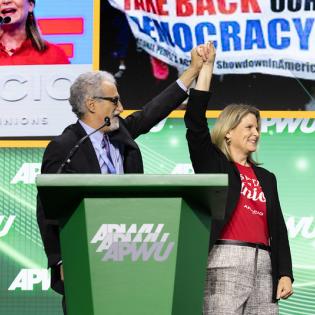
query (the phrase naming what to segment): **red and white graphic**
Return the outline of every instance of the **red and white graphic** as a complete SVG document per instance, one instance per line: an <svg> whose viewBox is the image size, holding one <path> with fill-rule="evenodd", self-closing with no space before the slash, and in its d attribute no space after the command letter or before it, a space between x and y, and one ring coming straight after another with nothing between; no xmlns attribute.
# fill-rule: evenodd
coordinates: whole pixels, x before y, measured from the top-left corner
<svg viewBox="0 0 315 315"><path fill-rule="evenodd" d="M259 182L254 172L252 167L246 167L236 163L236 165L240 173L241 187L240 197L237 205L232 215L230 220L224 228L220 238L227 239L237 240L255 243L260 243L268 245L268 240L269 236L268 229L266 211L266 199Z"/></svg>
<svg viewBox="0 0 315 315"><path fill-rule="evenodd" d="M74 18L41 18L37 20L38 25L41 31L41 35L82 35L84 32L84 19L81 17ZM64 50L68 58L74 58L74 43L57 43L58 46Z"/></svg>

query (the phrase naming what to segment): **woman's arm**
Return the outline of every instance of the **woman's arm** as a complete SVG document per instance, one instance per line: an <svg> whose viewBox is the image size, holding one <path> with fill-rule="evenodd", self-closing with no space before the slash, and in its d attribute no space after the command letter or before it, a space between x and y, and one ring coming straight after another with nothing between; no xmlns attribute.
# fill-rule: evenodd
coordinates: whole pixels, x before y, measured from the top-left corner
<svg viewBox="0 0 315 315"><path fill-rule="evenodd" d="M195 89L201 91L209 91L213 72L213 69L215 57L215 49L212 43L208 42L205 46L199 48L200 50L202 49L204 50L203 55L207 56L205 61L204 61L198 77ZM202 51L198 53L202 54Z"/></svg>
<svg viewBox="0 0 315 315"><path fill-rule="evenodd" d="M191 89L187 108L185 116L185 123L187 128L187 132L186 136L188 144L190 156L195 173L216 173L221 171L220 163L223 153L212 144L206 116L207 105L210 97L210 93L209 91L212 77L215 55L215 50L212 44L208 43L205 48L205 54L207 57L203 64L198 77L195 89Z"/></svg>
<svg viewBox="0 0 315 315"><path fill-rule="evenodd" d="M293 294L293 290L292 285L294 279L292 269L292 261L289 243L287 230L284 218L282 212L280 203L279 198L277 186L277 182L276 178L274 174L272 174L273 179L274 195L274 207L273 211L276 211L277 215L277 222L272 222L275 224L279 234L279 240L278 261L279 279L277 287L277 292L276 299L285 299L289 297Z"/></svg>

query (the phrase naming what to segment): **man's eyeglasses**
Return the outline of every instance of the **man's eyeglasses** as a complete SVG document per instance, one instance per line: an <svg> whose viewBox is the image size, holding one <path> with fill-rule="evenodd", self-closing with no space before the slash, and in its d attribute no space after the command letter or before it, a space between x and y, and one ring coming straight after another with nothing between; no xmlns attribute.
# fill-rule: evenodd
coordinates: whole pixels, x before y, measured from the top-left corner
<svg viewBox="0 0 315 315"><path fill-rule="evenodd" d="M95 96L92 98L96 99L107 100L111 102L116 106L120 100L120 97L119 96L111 97L107 97Z"/></svg>

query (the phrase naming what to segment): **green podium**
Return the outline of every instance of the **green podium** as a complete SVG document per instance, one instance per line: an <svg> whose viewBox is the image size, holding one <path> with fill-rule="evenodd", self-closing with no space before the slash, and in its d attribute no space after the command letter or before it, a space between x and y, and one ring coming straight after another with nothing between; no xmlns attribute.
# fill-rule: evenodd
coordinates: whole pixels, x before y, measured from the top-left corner
<svg viewBox="0 0 315 315"><path fill-rule="evenodd" d="M228 179L226 174L179 175L120 175L60 174L58 175L38 175L37 180L37 187L48 219L57 222L60 226L61 245L65 277L65 287L68 315L165 315L202 314L204 281L206 273L211 217L218 219L223 218Z"/></svg>

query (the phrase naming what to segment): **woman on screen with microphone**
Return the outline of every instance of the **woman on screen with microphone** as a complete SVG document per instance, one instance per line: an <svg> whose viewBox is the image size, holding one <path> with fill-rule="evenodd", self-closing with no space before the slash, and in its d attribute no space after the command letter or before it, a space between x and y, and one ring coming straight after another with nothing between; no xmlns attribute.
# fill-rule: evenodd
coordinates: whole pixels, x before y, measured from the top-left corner
<svg viewBox="0 0 315 315"><path fill-rule="evenodd" d="M34 14L35 0L0 0L0 65L21 65L44 64L68 64L69 61L63 50L57 46L44 40L41 36L37 26Z"/></svg>
<svg viewBox="0 0 315 315"><path fill-rule="evenodd" d="M185 119L190 156L195 173L227 173L229 182L224 220L212 220L209 258L208 262L203 315L232 315L239 314L274 315L278 314L278 300L287 298L293 293L292 286L293 279L291 257L286 227L279 200L275 175L264 168L259 167L253 156L257 148L260 132L260 115L259 110L249 105L233 104L224 108L210 133L208 127L206 116L206 110L210 95L209 90L214 63L215 51L211 43L207 43L207 57L200 72L195 89L191 89Z"/></svg>

